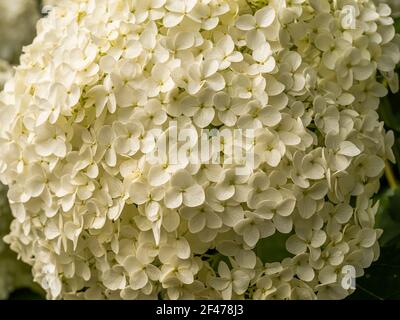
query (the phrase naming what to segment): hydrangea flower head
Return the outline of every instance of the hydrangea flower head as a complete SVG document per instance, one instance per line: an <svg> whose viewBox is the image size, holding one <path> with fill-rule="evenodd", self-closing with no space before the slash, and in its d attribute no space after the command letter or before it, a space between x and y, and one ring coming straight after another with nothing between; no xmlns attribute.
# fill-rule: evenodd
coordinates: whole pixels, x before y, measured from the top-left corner
<svg viewBox="0 0 400 320"><path fill-rule="evenodd" d="M343 285L343 268L351 266L358 277L378 256L380 230L374 229L377 206L371 199L377 191L386 160L394 160L391 149L394 134L385 131L376 111L381 97L387 95L386 83L397 89L393 70L400 59L390 8L386 5L375 6L371 0L330 1L326 0L269 1L199 0L65 0L38 23L38 36L25 51L13 80L7 83L0 100L0 180L9 186L8 196L15 219L6 240L25 262L31 264L35 279L47 292L49 298L195 299L338 299L346 297L354 289ZM221 132L236 132L245 143L239 145L228 134L206 158L197 152L205 131L208 142ZM178 151L179 162L163 157L156 162L151 156L173 132L185 135L185 140L169 144L169 150ZM287 252L283 259L276 259L262 248L281 235ZM234 158L231 150L238 149L254 156L250 166Z"/></svg>

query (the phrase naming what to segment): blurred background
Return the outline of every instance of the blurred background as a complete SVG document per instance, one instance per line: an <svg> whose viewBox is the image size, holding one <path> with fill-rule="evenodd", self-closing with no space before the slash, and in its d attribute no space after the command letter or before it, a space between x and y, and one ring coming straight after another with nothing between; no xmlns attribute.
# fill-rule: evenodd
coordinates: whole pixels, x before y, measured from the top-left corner
<svg viewBox="0 0 400 320"><path fill-rule="evenodd" d="M381 252L380 258L368 269L363 277L356 280L357 291L347 299L353 300L366 299L400 299L400 110L400 93L391 94L382 100L379 110L380 116L387 130L392 130L395 135L394 153L396 157L396 164L387 163L381 182L381 189L375 200L381 202L377 218L377 227L384 230L383 236L380 238ZM0 91L4 84L13 75L13 66L17 65L23 46L30 44L35 35L35 28L37 20L48 12L54 4L63 0L0 0ZM1 239L7 233L12 217L8 206L5 187L0 185L0 299L44 299L44 293L33 281L29 267L18 261L17 257ZM392 8L396 26L396 31L400 34L400 0L374 0L378 2L387 2ZM389 75L388 79L397 79L395 75ZM389 81L388 86L397 86ZM400 73L400 65L395 72ZM274 250L280 250L276 246ZM277 258L280 252L276 252Z"/></svg>

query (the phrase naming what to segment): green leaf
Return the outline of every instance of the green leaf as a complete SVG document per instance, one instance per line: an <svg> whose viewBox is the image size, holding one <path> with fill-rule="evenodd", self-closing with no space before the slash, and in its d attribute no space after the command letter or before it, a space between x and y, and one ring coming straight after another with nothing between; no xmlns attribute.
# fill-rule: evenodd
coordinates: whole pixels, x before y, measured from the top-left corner
<svg viewBox="0 0 400 320"><path fill-rule="evenodd" d="M399 248L396 246L382 248L380 257L370 268L366 269L364 276L356 279L356 291L347 299L352 300L365 300L363 299L373 300L384 299L382 300L393 299L400 299L400 259Z"/></svg>
<svg viewBox="0 0 400 320"><path fill-rule="evenodd" d="M386 246L391 245L395 242L400 239L400 187L395 190L389 189L381 195L380 199L380 206L376 218L376 226L384 230L383 234L379 241L380 241L381 246Z"/></svg>
<svg viewBox="0 0 400 320"><path fill-rule="evenodd" d="M44 298L44 296L35 291L32 290L28 288L22 288L15 291L10 295L9 300L43 300Z"/></svg>
<svg viewBox="0 0 400 320"><path fill-rule="evenodd" d="M392 148L396 161L397 172L400 172L400 133L394 131L395 141L393 148ZM399 176L398 174L395 175Z"/></svg>
<svg viewBox="0 0 400 320"><path fill-rule="evenodd" d="M400 132L400 113L395 111L388 97L386 97L382 99L378 110L380 117L384 122L387 127L396 131Z"/></svg>
<svg viewBox="0 0 400 320"><path fill-rule="evenodd" d="M275 234L267 238L260 240L257 245L255 250L257 255L264 263L271 262L281 261L285 258L292 256L286 249L286 240L289 238L291 234L283 234L276 232Z"/></svg>
<svg viewBox="0 0 400 320"><path fill-rule="evenodd" d="M395 27L396 33L400 33L400 18L396 18L395 21L394 25Z"/></svg>

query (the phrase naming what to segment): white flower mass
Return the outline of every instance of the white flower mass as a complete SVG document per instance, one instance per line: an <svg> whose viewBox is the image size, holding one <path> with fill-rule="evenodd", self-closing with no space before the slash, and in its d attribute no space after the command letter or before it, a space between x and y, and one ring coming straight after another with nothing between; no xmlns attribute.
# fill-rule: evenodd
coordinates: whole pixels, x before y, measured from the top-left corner
<svg viewBox="0 0 400 320"><path fill-rule="evenodd" d="M14 218L5 240L32 269L34 278L53 299L343 299L355 289L343 287L343 267L352 266L359 277L378 258L380 230L374 228L378 204L373 202L386 161L395 161L391 149L394 139L393 132L386 132L377 112L380 98L399 86L393 69L400 60L399 44L388 4L375 5L372 0L281 0L259 1L224 0L64 0L39 22L37 38L24 50L20 65L0 96L0 180L9 187L8 196ZM254 164L239 175L236 169L243 163L228 160L235 140L223 140L219 151L220 163L192 162L197 142L190 144L179 164L164 162L154 166L146 157L158 147L159 140L172 129L190 132L193 138L209 129L254 132L254 141L241 146L244 152L254 154ZM273 245L277 234L283 237L287 252L283 259L276 259L263 250L263 243ZM151 134L155 129L162 133L158 137Z"/></svg>

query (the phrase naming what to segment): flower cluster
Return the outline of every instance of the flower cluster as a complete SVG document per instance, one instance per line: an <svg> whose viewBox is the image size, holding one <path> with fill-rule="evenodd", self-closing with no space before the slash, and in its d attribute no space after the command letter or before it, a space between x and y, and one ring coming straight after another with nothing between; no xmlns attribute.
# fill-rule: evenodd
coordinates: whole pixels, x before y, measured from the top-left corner
<svg viewBox="0 0 400 320"><path fill-rule="evenodd" d="M375 6L371 0L282 0L260 1L210 0L65 0L38 23L38 35L22 57L14 79L7 83L0 99L0 180L9 186L8 196L14 217L10 233L5 239L24 261L32 265L35 280L47 291L48 298L125 299L155 298L172 299L212 298L223 299L342 299L353 291L343 284L343 267L351 266L358 277L379 255L378 239L382 231L374 229L377 205L370 200L377 190L386 159L392 160L393 133L386 133L376 111L380 98L387 94L386 82L396 89L396 80L393 71L400 58L390 7L386 5ZM200 156L193 151L203 130L233 130L254 136L252 142L241 146L245 153L255 155L251 167L231 158L230 149L237 147L232 139L225 139L214 156L220 156L220 164L195 161ZM148 157L171 130L190 132L191 138L177 164L166 159L157 164L150 164ZM263 247L280 244L273 241L283 241L287 251L284 259L276 259ZM175 144L169 148L181 150L183 146Z"/></svg>

